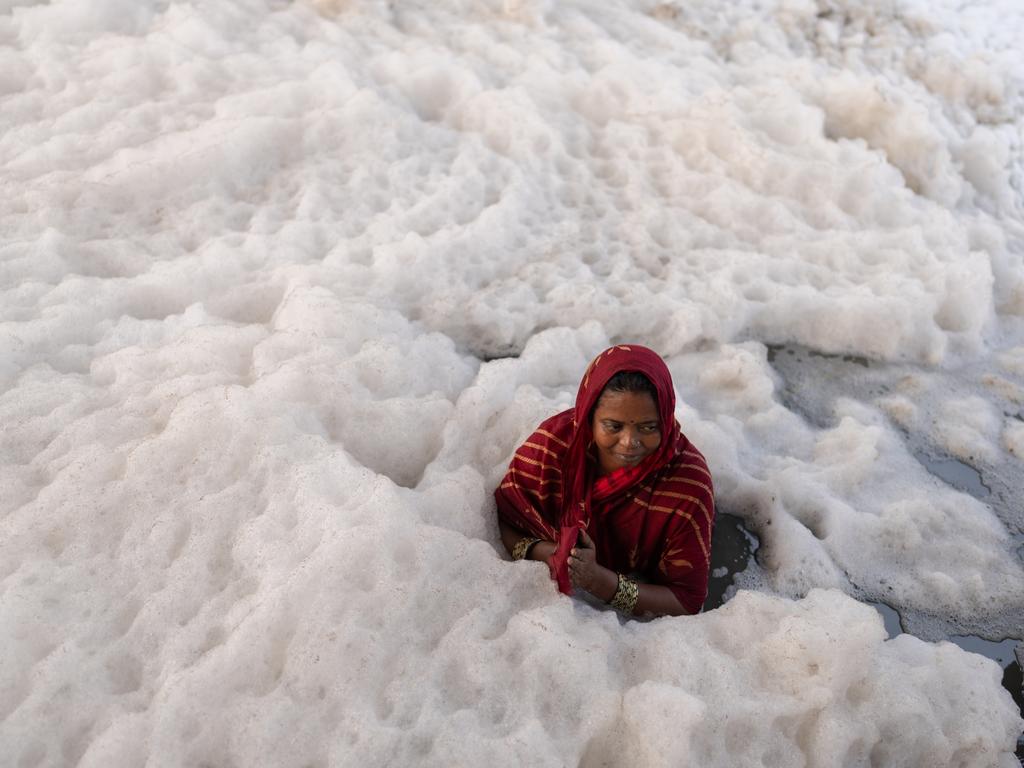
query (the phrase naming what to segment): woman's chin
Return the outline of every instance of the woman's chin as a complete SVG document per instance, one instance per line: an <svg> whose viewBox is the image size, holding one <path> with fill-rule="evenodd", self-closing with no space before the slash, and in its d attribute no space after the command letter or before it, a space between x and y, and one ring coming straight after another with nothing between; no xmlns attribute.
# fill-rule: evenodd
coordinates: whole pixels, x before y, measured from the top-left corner
<svg viewBox="0 0 1024 768"><path fill-rule="evenodd" d="M633 467L640 464L645 457L644 455L634 456L625 456L614 454L613 453L612 460L616 468L622 468Z"/></svg>

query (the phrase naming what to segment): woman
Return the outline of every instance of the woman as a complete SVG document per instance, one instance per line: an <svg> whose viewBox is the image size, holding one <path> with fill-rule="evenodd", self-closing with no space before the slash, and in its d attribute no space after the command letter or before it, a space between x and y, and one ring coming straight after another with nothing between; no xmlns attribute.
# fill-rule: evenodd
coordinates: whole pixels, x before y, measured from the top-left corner
<svg viewBox="0 0 1024 768"><path fill-rule="evenodd" d="M644 347L619 345L604 351L590 364L579 387L575 407L547 419L514 454L508 472L495 493L502 541L515 559L544 560L561 591L571 595L573 587L581 588L628 615L677 615L698 613L706 596L711 536L714 514L712 481L702 454L684 437L674 416L675 396L669 371L658 354ZM637 572L643 576L644 584L629 576Z"/></svg>

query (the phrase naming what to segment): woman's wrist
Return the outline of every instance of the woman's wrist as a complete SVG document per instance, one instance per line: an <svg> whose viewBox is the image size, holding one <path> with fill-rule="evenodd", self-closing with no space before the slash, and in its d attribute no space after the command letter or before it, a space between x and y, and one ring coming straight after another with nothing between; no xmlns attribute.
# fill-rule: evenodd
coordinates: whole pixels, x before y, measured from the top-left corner
<svg viewBox="0 0 1024 768"><path fill-rule="evenodd" d="M547 564L552 554L556 551L556 545L552 542L544 540L539 540L531 546L526 555L526 559L541 561Z"/></svg>
<svg viewBox="0 0 1024 768"><path fill-rule="evenodd" d="M539 542L540 538L524 536L518 539L511 550L511 555L513 560L519 560L526 559L529 552L535 544Z"/></svg>
<svg viewBox="0 0 1024 768"><path fill-rule="evenodd" d="M598 565L598 574L592 595L605 602L610 602L616 592L618 584L618 573L602 566Z"/></svg>
<svg viewBox="0 0 1024 768"><path fill-rule="evenodd" d="M617 574L617 584L615 592L612 598L608 601L611 607L624 614L630 616L634 614L639 598L640 585L634 580L621 574Z"/></svg>

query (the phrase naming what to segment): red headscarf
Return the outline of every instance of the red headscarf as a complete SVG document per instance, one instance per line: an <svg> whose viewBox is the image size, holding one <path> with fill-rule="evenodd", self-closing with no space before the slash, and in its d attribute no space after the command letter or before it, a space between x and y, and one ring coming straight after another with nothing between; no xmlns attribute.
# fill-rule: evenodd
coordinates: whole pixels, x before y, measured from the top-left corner
<svg viewBox="0 0 1024 768"><path fill-rule="evenodd" d="M591 519L591 502L612 497L632 487L673 459L680 449L681 436L679 424L674 418L675 394L670 373L661 357L650 349L639 345L617 345L602 352L589 365L580 384L576 399L573 422L574 429L562 462L562 516L557 550L550 560L551 573L563 593L573 594L567 566L570 550L576 545L579 531L587 528ZM591 415L608 381L616 374L625 371L637 371L651 381L657 393L657 405L662 439L657 449L636 466L623 468L595 480L587 455L593 440Z"/></svg>

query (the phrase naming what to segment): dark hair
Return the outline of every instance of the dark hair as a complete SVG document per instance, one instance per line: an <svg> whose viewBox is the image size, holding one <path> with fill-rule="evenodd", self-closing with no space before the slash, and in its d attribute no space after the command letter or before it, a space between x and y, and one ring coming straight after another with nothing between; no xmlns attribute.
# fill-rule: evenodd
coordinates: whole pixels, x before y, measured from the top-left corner
<svg viewBox="0 0 1024 768"><path fill-rule="evenodd" d="M656 388L646 376L638 371L620 371L611 377L602 391L602 395L607 391L637 393L648 393L652 398L656 406L658 405L658 397Z"/></svg>

